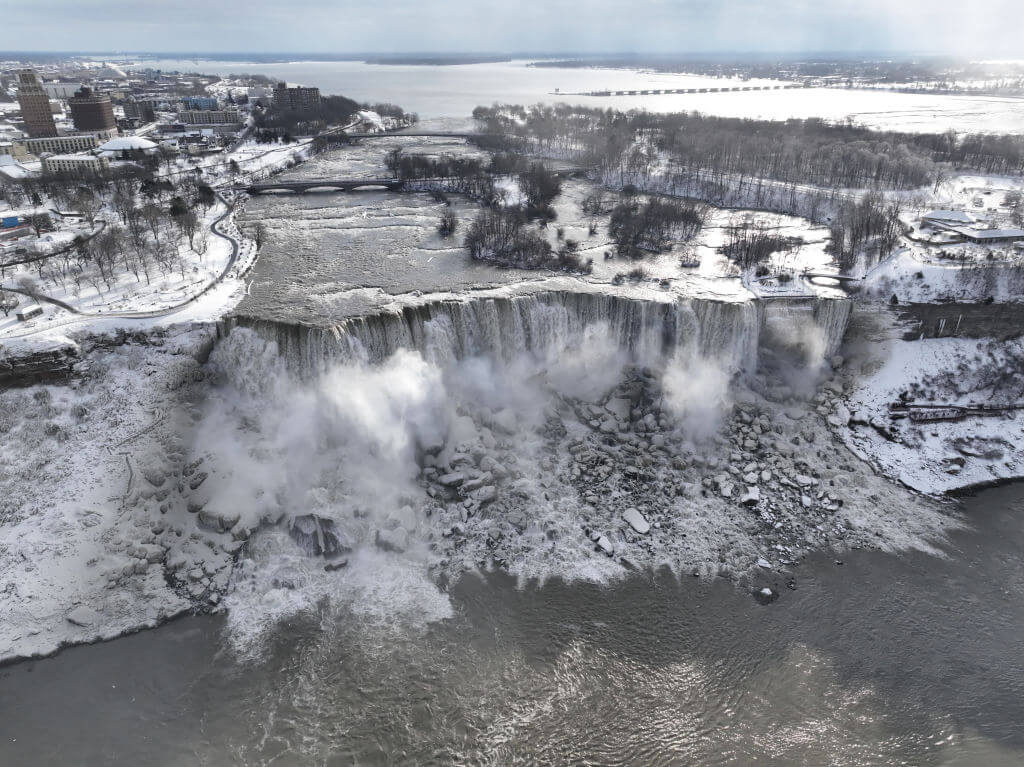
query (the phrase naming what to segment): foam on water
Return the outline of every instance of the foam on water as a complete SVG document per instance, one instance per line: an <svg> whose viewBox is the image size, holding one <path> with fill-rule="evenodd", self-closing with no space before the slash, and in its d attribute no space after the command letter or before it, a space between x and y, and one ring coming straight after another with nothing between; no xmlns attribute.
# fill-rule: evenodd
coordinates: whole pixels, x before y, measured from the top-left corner
<svg viewBox="0 0 1024 767"><path fill-rule="evenodd" d="M419 626L447 615L447 599L436 584L438 572L456 573L490 566L494 514L510 513L522 518L514 559L504 565L522 579L564 578L602 582L623 574L617 560L595 555L579 526L591 511L575 487L561 478L565 446L584 425L565 417L566 409L602 401L630 369L650 368L664 386L664 410L694 440L712 435L730 404L730 380L756 364L765 311L756 305L698 301L630 300L617 296L560 292L426 303L325 328L260 323L230 328L211 356L226 383L210 399L198 438L217 468L208 482L210 507L239 509L239 529L253 533L225 602L236 647L255 653L278 622L302 615L338 616L340 610L368 621L395 620ZM421 475L428 466L445 473L464 456L480 462L482 454L513 462L511 479L502 484L503 511L471 519L458 546L446 540L459 517L430 493ZM821 355L839 343L847 314L807 306L779 315L796 323L793 332L817 339L807 353ZM312 515L329 527L349 565L329 571L288 535L287 528ZM673 553L651 547L644 564L676 564ZM693 541L697 558L711 560L714 539L706 553ZM714 522L727 534L730 524Z"/></svg>

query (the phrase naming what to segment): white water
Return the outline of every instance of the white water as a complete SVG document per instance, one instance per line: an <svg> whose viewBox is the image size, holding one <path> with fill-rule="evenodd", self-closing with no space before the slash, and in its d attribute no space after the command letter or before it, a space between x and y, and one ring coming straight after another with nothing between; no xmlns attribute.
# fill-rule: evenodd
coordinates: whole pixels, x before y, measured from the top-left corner
<svg viewBox="0 0 1024 767"><path fill-rule="evenodd" d="M764 311L760 304L683 300L676 302L632 299L596 293L549 292L499 298L449 300L353 319L338 327L318 328L263 322L228 329L211 358L228 383L210 399L197 442L213 460L209 506L242 509L238 530L256 531L227 601L234 640L243 652L257 651L266 632L285 619L326 609L324 604L373 606L405 624L446 616L446 601L433 584L439 569L454 574L477 567L489 557L488 532L508 514L526 513L530 521L517 541L511 570L521 577L605 580L623 572L613 559L593 555L592 545L578 530L586 510L575 488L556 480L547 423L563 402L600 403L634 366L652 368L665 387L664 413L690 441L713 437L732 402L732 378L754 367L765 322L810 355L825 355L839 344L848 314L848 302L825 301ZM488 455L512 469L513 478L499 485L501 500L481 517L469 520L466 545L454 551L442 540L462 506L435 502L420 477L425 466L454 467L461 454ZM283 531L311 513L333 525L351 562L334 573ZM377 550L382 535L403 540L398 553ZM664 552L650 561L681 565L689 560ZM700 543L692 564L709 559ZM806 358L813 369L821 360Z"/></svg>
<svg viewBox="0 0 1024 767"><path fill-rule="evenodd" d="M481 355L508 362L525 351L543 356L558 355L588 328L601 324L617 347L627 351L636 365L658 365L678 352L713 358L730 371L749 370L756 362L759 336L766 317L785 317L790 323L789 335L810 347L810 355L821 358L835 352L842 339L850 313L850 301L829 299L768 302L732 302L693 299L629 298L608 293L554 291L437 300L351 319L330 327L287 324L244 317L237 320L275 343L294 371L320 373L336 362L380 362L401 349L417 349L427 360L439 364Z"/></svg>

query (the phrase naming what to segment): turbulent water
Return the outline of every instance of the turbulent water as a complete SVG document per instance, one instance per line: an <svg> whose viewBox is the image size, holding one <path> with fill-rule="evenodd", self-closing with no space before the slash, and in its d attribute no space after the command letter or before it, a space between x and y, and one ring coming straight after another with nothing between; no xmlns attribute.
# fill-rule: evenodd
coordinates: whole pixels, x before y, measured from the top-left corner
<svg viewBox="0 0 1024 767"><path fill-rule="evenodd" d="M1023 489L1017 486L984 492L964 504L970 528L955 534L942 555L851 552L839 564L830 557L813 558L797 570L796 589L763 607L727 583L641 573L613 586L515 583L497 574L465 579L450 589L451 609L440 621L424 626L387 615L387 607L406 583L396 579L337 612L327 608L277 628L268 654L257 662L238 660L227 640L223 618L191 618L111 643L68 650L56 658L0 669L0 763L40 765L145 763L162 765L513 764L1019 765L1024 760L1022 643L1019 628L1024 621Z"/></svg>

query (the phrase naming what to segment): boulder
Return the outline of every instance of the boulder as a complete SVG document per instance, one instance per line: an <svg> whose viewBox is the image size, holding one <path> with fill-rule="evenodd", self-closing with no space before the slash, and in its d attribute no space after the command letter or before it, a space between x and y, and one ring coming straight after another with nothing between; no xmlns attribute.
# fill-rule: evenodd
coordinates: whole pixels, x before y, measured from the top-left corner
<svg viewBox="0 0 1024 767"><path fill-rule="evenodd" d="M462 472L450 472L439 477L438 482L443 485L450 487L462 484L465 480L465 474Z"/></svg>
<svg viewBox="0 0 1024 767"><path fill-rule="evenodd" d="M740 499L740 503L747 506L753 506L758 504L761 498L760 491L758 486L748 486Z"/></svg>
<svg viewBox="0 0 1024 767"><path fill-rule="evenodd" d="M840 402L827 418L829 424L836 427L847 427L851 419L851 414L848 408Z"/></svg>
<svg viewBox="0 0 1024 767"><path fill-rule="evenodd" d="M490 485L481 487L473 491L470 495L471 498L481 504L492 501L496 496L496 488Z"/></svg>
<svg viewBox="0 0 1024 767"><path fill-rule="evenodd" d="M68 612L65 617L68 622L81 627L88 627L93 625L99 621L100 615L94 610L84 605L79 605Z"/></svg>
<svg viewBox="0 0 1024 767"><path fill-rule="evenodd" d="M625 421L629 419L631 407L629 399L618 397L620 398L610 398L604 407L618 420Z"/></svg>
<svg viewBox="0 0 1024 767"><path fill-rule="evenodd" d="M614 550L611 543L607 537L601 534L596 542L596 547L609 557L613 556Z"/></svg>
<svg viewBox="0 0 1024 767"><path fill-rule="evenodd" d="M237 524L240 519L240 513L233 511L205 508L199 512L199 521L204 525L220 532L226 532L230 530Z"/></svg>
<svg viewBox="0 0 1024 767"><path fill-rule="evenodd" d="M639 534L647 534L651 527L649 523L637 508L627 508L622 515L623 519Z"/></svg>

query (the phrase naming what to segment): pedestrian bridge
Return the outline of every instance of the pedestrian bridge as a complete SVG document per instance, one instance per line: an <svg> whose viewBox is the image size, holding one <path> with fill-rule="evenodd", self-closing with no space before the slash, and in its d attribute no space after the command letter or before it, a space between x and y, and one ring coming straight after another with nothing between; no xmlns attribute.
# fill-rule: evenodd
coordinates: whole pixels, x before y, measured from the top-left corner
<svg viewBox="0 0 1024 767"><path fill-rule="evenodd" d="M289 191L299 193L306 193L314 190L333 191L351 191L364 188L384 188L390 191L401 191L408 181L392 178L341 178L339 179L319 179L295 181L283 180L239 185L231 188L240 191L244 191L252 195L276 191Z"/></svg>

